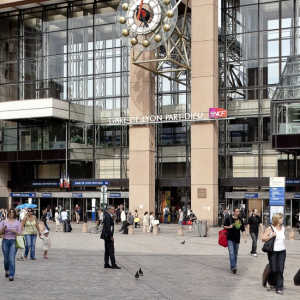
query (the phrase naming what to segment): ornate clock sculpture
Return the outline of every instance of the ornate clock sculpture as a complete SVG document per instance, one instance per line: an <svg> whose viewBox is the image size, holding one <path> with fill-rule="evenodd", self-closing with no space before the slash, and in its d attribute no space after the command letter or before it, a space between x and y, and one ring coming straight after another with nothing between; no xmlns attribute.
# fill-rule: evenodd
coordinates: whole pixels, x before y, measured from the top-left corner
<svg viewBox="0 0 300 300"><path fill-rule="evenodd" d="M180 81L180 75L185 71L190 70L190 38L188 37L186 28L189 24L187 15L189 0L187 0L184 13L180 18L181 22L178 21L178 7L182 0L122 0L119 5L116 18L117 32L122 42L133 50L133 63L162 76L175 80ZM150 61L140 61L138 60L144 51L157 49L155 58ZM152 70L148 62L154 62L157 64L152 64ZM169 77L166 73L172 74ZM167 63L168 68L165 67Z"/></svg>
<svg viewBox="0 0 300 300"><path fill-rule="evenodd" d="M117 31L119 36L126 45L135 50L152 50L157 48L167 40L172 34L176 26L178 12L176 2L175 0L122 0L118 8L117 15Z"/></svg>

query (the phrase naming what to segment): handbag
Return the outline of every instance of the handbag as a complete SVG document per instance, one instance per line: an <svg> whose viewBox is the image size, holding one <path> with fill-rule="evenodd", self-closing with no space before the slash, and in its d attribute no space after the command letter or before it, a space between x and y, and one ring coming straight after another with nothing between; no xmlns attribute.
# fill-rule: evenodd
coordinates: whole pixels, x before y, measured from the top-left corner
<svg viewBox="0 0 300 300"><path fill-rule="evenodd" d="M134 220L135 223L138 223L140 220L137 216Z"/></svg>
<svg viewBox="0 0 300 300"><path fill-rule="evenodd" d="M16 248L19 249L24 249L25 247L25 243L26 245L25 241L25 237L23 236L16 236Z"/></svg>
<svg viewBox="0 0 300 300"><path fill-rule="evenodd" d="M262 248L262 251L265 252L272 252L274 248L274 244L276 237L276 235L274 236L265 242ZM271 227L272 231L274 232L272 225Z"/></svg>
<svg viewBox="0 0 300 300"><path fill-rule="evenodd" d="M219 231L219 235L218 244L221 246L226 247L224 248L228 247L228 243L227 238L228 233L227 229L222 229L224 230Z"/></svg>
<svg viewBox="0 0 300 300"><path fill-rule="evenodd" d="M189 221L187 221L187 225L192 225L193 223L191 220Z"/></svg>

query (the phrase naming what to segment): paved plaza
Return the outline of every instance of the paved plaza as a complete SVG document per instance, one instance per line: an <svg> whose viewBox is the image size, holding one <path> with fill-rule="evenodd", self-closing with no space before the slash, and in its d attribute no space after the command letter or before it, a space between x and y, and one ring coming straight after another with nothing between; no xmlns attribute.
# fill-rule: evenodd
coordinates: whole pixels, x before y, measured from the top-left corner
<svg viewBox="0 0 300 300"><path fill-rule="evenodd" d="M218 245L217 239L220 227L210 228L211 237L196 237L185 229L183 237L177 235L177 225L161 225L161 232L157 237L150 234L143 234L141 228L135 229L135 235L126 235L115 232L115 244L117 264L121 266L121 270L103 269L103 257L104 243L97 234L82 233L82 224L72 224L74 230L70 233L55 232L54 223L49 222L51 230L50 235L52 246L48 260L42 259L41 240L37 240L37 261L26 260L16 262L16 273L14 282L9 282L4 276L4 270L0 278L1 292L0 299L42 299L49 300L56 299L71 300L92 299L229 299L252 299L300 299L300 286L293 285L293 276L300 267L300 236L296 232L296 240L286 240L287 256L285 272L285 287L283 296L276 294L273 289L269 293L261 284L261 276L268 256L260 251L257 258L250 256L251 240L249 236L247 244L241 243L238 264L237 274L231 274L229 267L228 250ZM137 281L134 275L141 266L144 273ZM262 241L258 242L258 249L262 248ZM1 265L4 259L1 251L0 257ZM88 223L89 228L95 224ZM180 244L185 239L185 245ZM116 232L120 226L116 225Z"/></svg>

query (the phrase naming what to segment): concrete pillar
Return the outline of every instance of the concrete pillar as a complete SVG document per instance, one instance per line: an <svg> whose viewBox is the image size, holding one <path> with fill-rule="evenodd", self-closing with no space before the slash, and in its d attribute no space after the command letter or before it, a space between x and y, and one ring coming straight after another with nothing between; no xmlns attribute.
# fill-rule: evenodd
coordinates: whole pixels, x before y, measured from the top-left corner
<svg viewBox="0 0 300 300"><path fill-rule="evenodd" d="M178 226L178 236L183 236L184 235L183 231L183 227L182 226Z"/></svg>
<svg viewBox="0 0 300 300"><path fill-rule="evenodd" d="M130 174L129 179L129 208L132 213L137 209L140 216L146 211L151 212L155 212L155 129L154 125L145 125L143 126L130 126L129 131L129 170ZM155 88L154 79L151 75L150 71L145 70L132 64L131 63L130 70L130 117L137 117L148 116L155 113ZM143 60L150 59L153 53L148 51L143 54L141 59Z"/></svg>
<svg viewBox="0 0 300 300"><path fill-rule="evenodd" d="M153 235L158 235L158 225L153 225Z"/></svg>
<svg viewBox="0 0 300 300"><path fill-rule="evenodd" d="M134 235L134 229L133 225L129 225L128 228L128 235Z"/></svg>
<svg viewBox="0 0 300 300"><path fill-rule="evenodd" d="M191 112L204 112L204 119L209 117L209 108L218 107L218 4L218 0L203 0L199 1L192 1L192 60L191 83ZM215 121L207 123L193 123L191 126L191 207L199 220L207 220L208 226L217 225L218 221L218 123Z"/></svg>

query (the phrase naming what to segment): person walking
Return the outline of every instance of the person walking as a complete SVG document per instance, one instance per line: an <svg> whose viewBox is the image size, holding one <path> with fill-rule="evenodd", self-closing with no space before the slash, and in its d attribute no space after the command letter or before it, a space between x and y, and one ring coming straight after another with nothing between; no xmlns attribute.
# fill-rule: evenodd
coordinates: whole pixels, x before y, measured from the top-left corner
<svg viewBox="0 0 300 300"><path fill-rule="evenodd" d="M178 224L179 226L183 226L183 212L180 208L178 212L179 214L179 220Z"/></svg>
<svg viewBox="0 0 300 300"><path fill-rule="evenodd" d="M148 212L147 210L144 214L143 221L143 233L149 232L149 217Z"/></svg>
<svg viewBox="0 0 300 300"><path fill-rule="evenodd" d="M169 210L167 206L166 205L163 211L164 215L164 224L167 224L168 222L168 220Z"/></svg>
<svg viewBox="0 0 300 300"><path fill-rule="evenodd" d="M255 209L253 209L252 214L249 218L248 221L248 235L250 235L252 239L252 249L250 253L253 257L257 257L257 242L258 238L259 228L260 226L262 231L264 234L264 230L262 225L262 221L259 215L258 216L258 211L255 207Z"/></svg>
<svg viewBox="0 0 300 300"><path fill-rule="evenodd" d="M104 241L105 248L104 259L104 268L118 269L122 269L116 263L115 258L114 251L115 253L114 246L114 238L113 236L114 232L114 228L113 215L115 208L113 205L109 205L107 208L104 219L102 232L100 238L105 240ZM111 262L111 266L109 263L109 258Z"/></svg>
<svg viewBox="0 0 300 300"><path fill-rule="evenodd" d="M35 248L36 244L37 234L41 235L38 223L36 216L33 215L33 209L28 207L27 216L22 220L21 225L21 229L26 241L25 248L24 258L28 259L27 258L30 249L30 256L31 260L36 260L35 255Z"/></svg>
<svg viewBox="0 0 300 300"><path fill-rule="evenodd" d="M229 258L230 262L230 269L234 275L237 271L237 260L240 241L240 232L242 232L244 237L244 241L246 244L247 240L247 239L243 221L239 216L240 211L239 208L235 208L233 213L234 214L229 216L229 217L225 219L224 228L224 229L228 229L228 233L227 237L228 243Z"/></svg>
<svg viewBox="0 0 300 300"><path fill-rule="evenodd" d="M153 222L154 220L154 216L153 212L150 212L150 217L149 215L150 222L149 231L152 232L153 230L153 224L154 226Z"/></svg>
<svg viewBox="0 0 300 300"><path fill-rule="evenodd" d="M137 210L135 210L134 219L135 228L140 227L138 214Z"/></svg>
<svg viewBox="0 0 300 300"><path fill-rule="evenodd" d="M42 239L42 248L44 252L43 257L44 259L48 259L47 255L49 250L52 245L51 246L51 241L49 236L49 232L46 228L43 232L43 236L39 237Z"/></svg>
<svg viewBox="0 0 300 300"><path fill-rule="evenodd" d="M276 238L274 243L274 247L272 252L268 252L268 258L270 266L270 270L268 276L266 285L269 292L270 290L270 283L276 274L277 273L276 293L283 295L283 286L284 280L283 275L285 263L286 255L286 250L284 241L285 239L285 228L283 225L283 214L279 213L275 213L272 218L272 225L268 227L262 237L262 241L264 242L276 235Z"/></svg>
<svg viewBox="0 0 300 300"><path fill-rule="evenodd" d="M123 206L121 209L121 221L122 225L120 230L118 231L121 232L122 231L124 226L127 221L126 220L126 216Z"/></svg>
<svg viewBox="0 0 300 300"><path fill-rule="evenodd" d="M77 203L74 209L75 214L76 218L76 222L78 225L80 221L81 209Z"/></svg>
<svg viewBox="0 0 300 300"><path fill-rule="evenodd" d="M120 218L121 210L119 205L118 204L116 211L116 223L118 226L119 221L120 223Z"/></svg>
<svg viewBox="0 0 300 300"><path fill-rule="evenodd" d="M61 216L63 224L63 232L66 232L67 230L68 218L68 214L65 209L64 207L63 210L61 214Z"/></svg>
<svg viewBox="0 0 300 300"><path fill-rule="evenodd" d="M41 219L44 224L46 229L49 231L50 229L47 224L47 217L48 213L46 208L45 210L42 211L42 215Z"/></svg>
<svg viewBox="0 0 300 300"><path fill-rule="evenodd" d="M16 218L17 216L15 210L12 208L8 209L7 219L0 222L0 234L4 234L2 245L2 250L4 258L4 263L5 277L8 278L9 276L9 281L13 281L15 273L15 258L17 250L16 247L16 236L21 234L21 226L20 222Z"/></svg>
<svg viewBox="0 0 300 300"><path fill-rule="evenodd" d="M58 232L59 226L60 224L59 219L59 215L58 208L55 208L55 213L54 217L56 224L56 232Z"/></svg>

